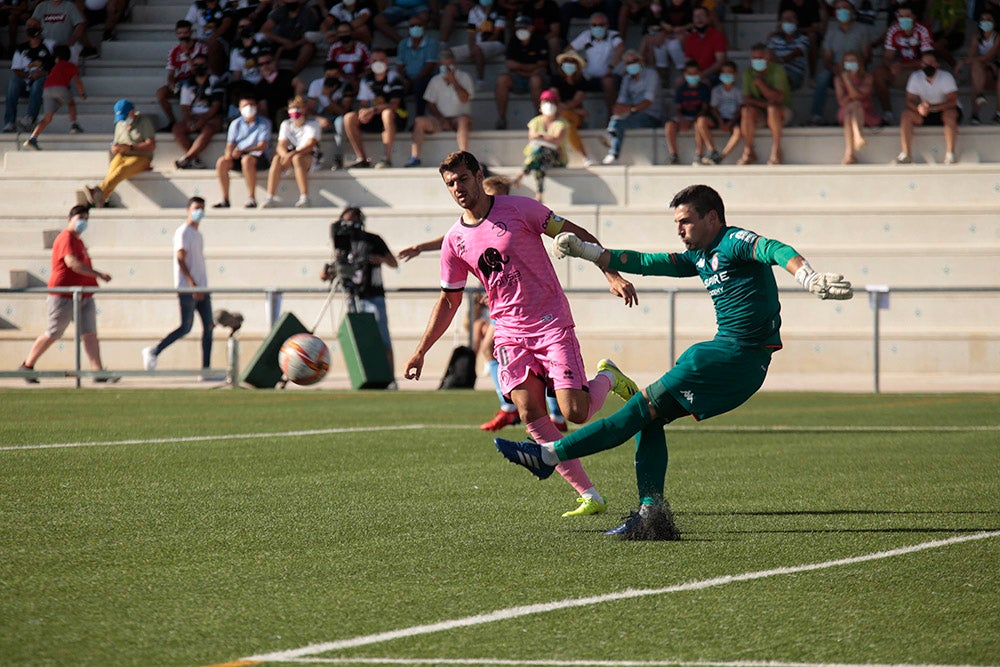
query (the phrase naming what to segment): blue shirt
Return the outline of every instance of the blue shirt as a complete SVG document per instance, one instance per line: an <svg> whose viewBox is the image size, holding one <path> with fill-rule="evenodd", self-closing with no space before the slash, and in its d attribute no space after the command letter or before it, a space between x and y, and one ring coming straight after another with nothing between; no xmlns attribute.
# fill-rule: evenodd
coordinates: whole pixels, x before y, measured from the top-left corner
<svg viewBox="0 0 1000 667"><path fill-rule="evenodd" d="M227 143L234 143L236 148L242 151L261 142L267 144L271 141L272 129L270 120L258 114L253 124L248 123L242 116L236 119L230 124L227 135ZM250 151L250 155L260 156L266 152L267 151Z"/></svg>
<svg viewBox="0 0 1000 667"><path fill-rule="evenodd" d="M397 61L403 65L407 79L414 80L419 74L427 62L437 63L440 41L425 34L421 40L420 46L415 48L413 44L414 38L408 37L399 43L397 53Z"/></svg>

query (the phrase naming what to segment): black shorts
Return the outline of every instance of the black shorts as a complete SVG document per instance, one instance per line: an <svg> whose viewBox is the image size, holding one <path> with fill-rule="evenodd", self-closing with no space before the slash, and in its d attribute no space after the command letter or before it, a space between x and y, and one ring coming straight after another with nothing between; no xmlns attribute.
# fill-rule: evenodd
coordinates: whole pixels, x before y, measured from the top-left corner
<svg viewBox="0 0 1000 667"><path fill-rule="evenodd" d="M360 125L362 131L368 133L381 133L385 128L380 114L376 114L369 123L365 123ZM406 116L401 116L398 112L394 114L394 122L396 131L400 132L404 130L406 126L407 120Z"/></svg>
<svg viewBox="0 0 1000 667"><path fill-rule="evenodd" d="M929 112L922 122L923 126L944 126L942 112L938 111L939 112ZM957 122L961 123L963 116L962 110L960 107L956 107L957 117Z"/></svg>
<svg viewBox="0 0 1000 667"><path fill-rule="evenodd" d="M270 165L270 156L262 155L257 157L257 171L263 171L268 169ZM242 172L242 155L241 158L233 160L232 170L238 172Z"/></svg>

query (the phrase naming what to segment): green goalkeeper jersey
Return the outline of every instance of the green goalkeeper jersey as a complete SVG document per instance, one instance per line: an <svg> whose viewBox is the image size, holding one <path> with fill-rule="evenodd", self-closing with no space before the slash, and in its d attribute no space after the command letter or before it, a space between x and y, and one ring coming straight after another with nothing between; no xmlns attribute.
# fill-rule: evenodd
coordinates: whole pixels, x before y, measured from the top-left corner
<svg viewBox="0 0 1000 667"><path fill-rule="evenodd" d="M610 250L609 269L635 274L680 277L699 276L713 300L718 328L716 338L729 340L741 345L779 349L782 345L779 332L781 322L777 286L771 265L780 264L783 268L787 261L798 254L794 249L780 242L762 237L752 231L734 227L726 227L721 230L709 251L691 250L681 253L645 253L628 250Z"/></svg>

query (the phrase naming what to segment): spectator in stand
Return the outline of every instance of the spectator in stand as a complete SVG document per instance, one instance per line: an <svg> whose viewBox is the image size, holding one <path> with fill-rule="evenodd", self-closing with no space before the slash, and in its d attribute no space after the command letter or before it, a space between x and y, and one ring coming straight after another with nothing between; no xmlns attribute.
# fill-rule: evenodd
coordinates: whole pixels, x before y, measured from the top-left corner
<svg viewBox="0 0 1000 667"><path fill-rule="evenodd" d="M526 17L518 17L515 23L515 32L508 44L506 54L506 70L497 77L495 90L498 115L496 129L507 129L507 112L510 93L531 93L533 107L537 107L540 95L546 84L549 56L546 39L532 30L531 18Z"/></svg>
<svg viewBox="0 0 1000 667"><path fill-rule="evenodd" d="M335 171L343 168L343 147L345 138L344 117L352 109L357 93L355 88L341 79L339 65L334 61L326 61L323 76L311 82L306 93L307 113L317 119L322 131L333 135L333 162L331 170Z"/></svg>
<svg viewBox="0 0 1000 667"><path fill-rule="evenodd" d="M208 51L208 61L211 71L215 74L222 74L225 69L226 59L230 49L229 34L234 26L234 9L220 0L194 0L184 19L191 23L194 36L196 40L204 44Z"/></svg>
<svg viewBox="0 0 1000 667"><path fill-rule="evenodd" d="M989 85L995 85L998 103L1000 106L1000 76L997 71L1000 66L1000 39L997 39L996 23L993 12L984 9L979 15L978 32L977 39L970 43L966 58L959 61L956 67L956 73L966 66L970 67L972 110L970 121L974 126L982 123L979 114L981 108L987 101L984 93ZM1000 108L996 108L993 118L993 124L1000 124Z"/></svg>
<svg viewBox="0 0 1000 667"><path fill-rule="evenodd" d="M171 132L176 119L172 106L172 100L179 96L181 86L192 74L192 61L196 55L208 56L208 49L204 44L196 41L193 34L193 26L189 21L182 19L175 24L175 35L179 44L172 48L168 55L166 68L167 72L167 82L157 90L156 96L161 109L167 120L167 124L160 128L159 132Z"/></svg>
<svg viewBox="0 0 1000 667"><path fill-rule="evenodd" d="M946 146L944 165L957 163L956 150L958 125L961 120L962 112L958 99L957 86L953 76L949 72L939 69L939 61L935 51L923 53L921 59L923 65L922 69L911 73L906 89L906 100L907 108L901 113L900 125L902 150L895 161L899 164L908 164L912 161L911 154L914 126L943 126Z"/></svg>
<svg viewBox="0 0 1000 667"><path fill-rule="evenodd" d="M307 33L318 33L320 22L312 7L308 6L301 0L282 0L281 6L274 9L268 16L261 29L265 39L275 48L275 55L278 60L284 58L293 60L292 74L297 75L309 64L316 52L316 45L307 37ZM289 98L285 97L282 102Z"/></svg>
<svg viewBox="0 0 1000 667"><path fill-rule="evenodd" d="M433 6L424 0L388 0L383 11L374 17L374 27L395 43L400 42L402 38L395 29L395 25L408 21L413 17L422 14L426 14L432 11L437 15L436 2Z"/></svg>
<svg viewBox="0 0 1000 667"><path fill-rule="evenodd" d="M200 55L193 60L193 76L184 82L180 94L181 119L173 125L174 138L184 152L183 156L174 162L177 169L206 169L207 165L200 158L201 153L207 148L212 137L221 130L223 117L225 110L223 106L225 93L224 82L210 71L206 56ZM191 135L195 137L192 142Z"/></svg>
<svg viewBox="0 0 1000 667"><path fill-rule="evenodd" d="M563 50L563 43L561 35L561 14L558 3L554 0L531 0L526 2L520 11L520 15L529 17L532 21L532 28L534 32L543 36L547 40L550 56L550 71L556 71L555 56Z"/></svg>
<svg viewBox="0 0 1000 667"><path fill-rule="evenodd" d="M442 49L439 54L440 71L431 79L424 94L428 114L419 116L415 119L411 147L411 156L405 166L416 167L421 165L420 155L425 136L443 131L455 131L458 149L462 151L467 150L472 126L472 111L470 102L474 96L474 85L471 75L457 68L451 49Z"/></svg>
<svg viewBox="0 0 1000 667"><path fill-rule="evenodd" d="M579 130L585 123L589 113L585 106L586 90L582 72L585 68L586 64L582 57L573 50L557 55L558 74L553 78L553 85L557 93L561 118L567 122L567 137L572 148L580 154L584 167L590 167L595 163L590 157L580 137Z"/></svg>
<svg viewBox="0 0 1000 667"><path fill-rule="evenodd" d="M13 57L17 52L17 36L20 25L24 23L27 16L29 16L30 0L0 0L0 26L4 25L8 28L7 32L8 36L9 54ZM0 55L4 55L5 51L0 46Z"/></svg>
<svg viewBox="0 0 1000 667"><path fill-rule="evenodd" d="M240 0L235 9L235 18L238 22L247 19L255 32L260 30L267 18L267 16L273 8L273 0Z"/></svg>
<svg viewBox="0 0 1000 667"><path fill-rule="evenodd" d="M68 106L71 133L80 133L84 130L77 123L76 105L73 100L72 87L76 88L81 98L85 100L87 96L76 65L70 62L70 51L67 45L58 45L54 50L55 64L45 80L43 95L45 114L30 136L24 143L25 148L40 150L37 138L51 122L56 112L65 102Z"/></svg>
<svg viewBox="0 0 1000 667"><path fill-rule="evenodd" d="M781 21L786 11L792 11L796 16L796 22L799 32L805 34L809 41L809 49L807 53L807 57L809 68L809 76L814 78L820 50L820 46L823 40L824 18L826 3L819 0L780 0L777 16Z"/></svg>
<svg viewBox="0 0 1000 667"><path fill-rule="evenodd" d="M272 50L269 45L257 40L256 34L248 19L242 19L237 28L237 41L230 54L229 74L232 82L246 82L240 86L248 85L253 86L260 82L259 58L265 53L271 54Z"/></svg>
<svg viewBox="0 0 1000 667"><path fill-rule="evenodd" d="M733 61L726 61L720 73L720 84L712 89L708 114L699 117L695 126L696 136L700 134L702 142L709 154L701 159L701 163L705 165L719 164L736 148L742 137L740 126L741 111L743 100L741 88L736 85L737 67ZM712 136L713 128L729 133L729 138L722 152L717 151Z"/></svg>
<svg viewBox="0 0 1000 667"><path fill-rule="evenodd" d="M669 69L672 62L675 69L683 70L686 60L684 53L684 40L692 25L692 7L691 0L670 0L665 3L661 0L653 0L650 6L651 18L640 46L640 51L645 65L657 67L663 81L669 81Z"/></svg>
<svg viewBox="0 0 1000 667"><path fill-rule="evenodd" d="M540 96L540 113L527 123L529 142L523 150L524 156L522 171L512 183L512 187L519 187L524 175L534 174L536 185L536 201L543 202L544 182L548 169L555 167L565 167L568 162L568 124L559 116L558 95L553 89L547 89Z"/></svg>
<svg viewBox="0 0 1000 667"><path fill-rule="evenodd" d="M600 13L606 18L617 18L618 3L614 0L571 0L561 3L560 9L561 13L561 37L563 42L567 41L569 27L573 19L592 19L595 14ZM579 51L578 47L573 47Z"/></svg>
<svg viewBox="0 0 1000 667"><path fill-rule="evenodd" d="M87 28L103 23L102 41L110 41L116 38L116 27L124 18L130 0L84 0L82 9Z"/></svg>
<svg viewBox="0 0 1000 667"><path fill-rule="evenodd" d="M36 5L31 17L42 27L44 40L47 46L51 49L63 43L71 48L71 61L77 63L80 58L93 58L99 56L96 48L90 45L86 33L86 23L77 5L69 0L43 0Z"/></svg>
<svg viewBox="0 0 1000 667"><path fill-rule="evenodd" d="M640 128L652 128L661 126L663 113L662 86L659 76L655 68L643 66L639 52L633 50L629 50L624 53L625 72L616 102L612 109L612 115L606 131L605 139L609 146L609 151L602 161L606 165L614 164L619 158L626 130Z"/></svg>
<svg viewBox="0 0 1000 667"><path fill-rule="evenodd" d="M933 43L930 31L916 20L913 10L909 5L902 4L897 7L896 21L889 26L884 39L883 62L874 72L874 89L883 112L882 119L888 125L894 121L890 100L890 87L904 88L911 74L921 68L921 54L933 50Z"/></svg>
<svg viewBox="0 0 1000 667"><path fill-rule="evenodd" d="M330 49L327 56L328 61L335 61L339 64L342 77L356 85L369 66L371 61L371 52L367 45L356 39L350 25L346 23L340 23L335 30L336 41Z"/></svg>
<svg viewBox="0 0 1000 667"><path fill-rule="evenodd" d="M684 81L676 87L674 101L676 116L665 123L664 130L669 152L669 165L676 165L680 163L678 147L678 131L689 131L694 129L696 123L700 117L707 116L711 99L711 88L702 78L696 61L688 60L684 70ZM695 153L694 164L700 164L704 155L703 135L695 133Z"/></svg>
<svg viewBox="0 0 1000 667"><path fill-rule="evenodd" d="M821 125L825 123L824 117L827 93L835 78L840 72L840 64L846 51L853 51L859 55L862 68L866 70L871 59L871 47L867 28L855 21L854 5L849 0L837 0L835 4L834 20L829 23L822 43L822 68L817 71L811 107L811 125Z"/></svg>
<svg viewBox="0 0 1000 667"><path fill-rule="evenodd" d="M934 47L939 59L951 66L957 64L953 54L961 49L965 43L965 29L967 21L978 14L968 10L969 3L965 0L929 0L926 13L927 21L933 31Z"/></svg>
<svg viewBox="0 0 1000 667"><path fill-rule="evenodd" d="M256 208L257 204L255 194L258 171L266 170L270 164L268 149L271 140L272 126L271 121L259 112L257 100L250 96L245 96L239 100L240 117L232 121L228 129L226 147L223 155L217 160L216 169L222 193L222 200L213 206L216 208L230 208L230 180L229 171L234 170L243 173L249 196L244 208Z"/></svg>
<svg viewBox="0 0 1000 667"><path fill-rule="evenodd" d="M299 96L288 101L289 118L282 122L279 130L276 148L269 170L266 199L262 204L262 208L270 208L276 204L276 192L282 175L291 170L294 174L300 195L294 207L301 208L310 207L309 190L309 172L314 162L320 159L320 142L322 131L318 122L309 117L305 99Z"/></svg>
<svg viewBox="0 0 1000 667"><path fill-rule="evenodd" d="M106 207L112 193L122 181L130 179L139 174L152 169L152 159L156 147L154 122L148 115L140 114L128 99L119 99L114 106L114 133L111 149L112 156L107 174L101 184L95 187L86 186L84 193L89 203L95 207Z"/></svg>
<svg viewBox="0 0 1000 667"><path fill-rule="evenodd" d="M67 226L58 234L53 243L51 258L51 270L48 287L98 287L98 279L107 282L111 280L111 275L93 269L89 254L81 236L88 226L89 210L87 206L76 205L69 212ZM62 335L74 317L73 294L58 292L47 295L48 317L48 327L34 342L26 358L19 367L19 371L32 371L36 362ZM84 351L90 361L92 369L99 372L104 369L101 359L96 323L96 308L93 293L82 293L81 297L80 318L76 324L81 337ZM120 377L102 377L95 378L95 382L116 382ZM28 384L37 384L39 379L29 376L24 379Z"/></svg>
<svg viewBox="0 0 1000 667"><path fill-rule="evenodd" d="M276 123L280 112L288 100L295 95L297 80L290 70L279 70L276 56L272 54L264 54L258 60L261 76L260 80L254 89L253 95L258 101L260 108L260 112L270 120L272 127Z"/></svg>
<svg viewBox="0 0 1000 667"><path fill-rule="evenodd" d="M406 128L407 114L404 103L404 86L403 79L396 70L390 69L387 54L380 49L372 53L370 72L361 79L358 97L359 109L348 113L344 119L345 132L357 158L347 168L362 168L372 166L364 147L363 133L381 133L385 157L374 164L375 168L387 168L392 166L391 159L396 133Z"/></svg>
<svg viewBox="0 0 1000 667"><path fill-rule="evenodd" d="M27 41L18 46L11 61L11 75L8 81L3 132L7 133L16 132L16 122L19 101L21 97L28 96L28 105L27 112L20 122L22 129L27 130L34 126L43 103L43 93L46 77L54 65L52 50L44 43L41 27L36 24L26 26Z"/></svg>
<svg viewBox="0 0 1000 667"><path fill-rule="evenodd" d="M450 0L445 3L439 21L439 38L442 44L448 44L456 25L462 22L468 22L469 11L477 4L472 0Z"/></svg>
<svg viewBox="0 0 1000 667"><path fill-rule="evenodd" d="M630 21L644 27L647 25L655 18L651 8L651 0L622 0L618 15L617 24L618 30L623 40L627 40L627 35Z"/></svg>
<svg viewBox="0 0 1000 667"><path fill-rule="evenodd" d="M807 57L810 50L809 36L799 30L796 13L791 10L785 10L780 16L778 30L770 35L767 46L771 53L774 61L784 66L792 90L798 90L805 82L808 72L808 62Z"/></svg>
<svg viewBox="0 0 1000 667"><path fill-rule="evenodd" d="M426 34L427 15L423 14L410 18L408 29L408 36L398 44L397 57L399 73L403 76L407 94L415 97L415 109L417 117L425 115L426 104L424 94L430 80L436 74L438 66L440 43L435 37Z"/></svg>
<svg viewBox="0 0 1000 667"><path fill-rule="evenodd" d="M616 70L622 61L625 45L617 31L609 30L607 15L596 11L590 18L589 28L574 38L570 44L570 49L581 55L586 64L583 74L586 90L602 92L609 117L618 94L619 80Z"/></svg>
<svg viewBox="0 0 1000 667"><path fill-rule="evenodd" d="M713 86L718 83L718 75L721 70L722 65L727 59L728 44L725 35L718 29L711 24L709 12L702 6L693 8L692 17L692 29L686 38L684 44L685 58L697 61L702 77Z"/></svg>
<svg viewBox="0 0 1000 667"><path fill-rule="evenodd" d="M750 58L750 67L743 73L742 90L744 105L741 115L741 131L744 142L744 152L737 164L743 165L756 164L757 158L754 147L754 140L757 128L766 124L772 134L772 148L767 164L778 165L782 163L782 139L784 126L792 119L790 88L784 67L780 64L772 61L766 44L758 43L751 47Z"/></svg>
<svg viewBox="0 0 1000 667"><path fill-rule="evenodd" d="M845 54L841 64L841 72L835 80L835 88L838 104L838 120L844 128L845 152L842 164L848 165L857 163L856 153L866 144L861 128L877 126L882 122L874 107L873 93L874 81L873 75L863 70L857 53L850 51Z"/></svg>
<svg viewBox="0 0 1000 667"><path fill-rule="evenodd" d="M476 70L476 86L480 88L485 85L485 64L487 60L492 60L505 53L505 37L506 19L493 5L493 0L481 0L469 10L467 28L468 42L467 46L459 46L452 49L457 62L473 62Z"/></svg>
<svg viewBox="0 0 1000 667"><path fill-rule="evenodd" d="M373 36L372 31L375 9L370 0L343 0L331 7L323 21L320 29L331 43L337 40L336 28L342 23L348 23L352 35L359 43L370 44Z"/></svg>

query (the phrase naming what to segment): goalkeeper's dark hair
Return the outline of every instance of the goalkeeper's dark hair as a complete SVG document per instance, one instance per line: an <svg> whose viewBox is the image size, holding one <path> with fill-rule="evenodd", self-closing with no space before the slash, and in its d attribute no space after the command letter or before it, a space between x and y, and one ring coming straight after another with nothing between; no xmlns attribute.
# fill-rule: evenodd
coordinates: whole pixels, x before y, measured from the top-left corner
<svg viewBox="0 0 1000 667"><path fill-rule="evenodd" d="M670 203L671 209L683 205L688 205L696 211L702 218L710 211L716 211L722 226L726 226L724 202L716 190L706 185L699 184L689 186L676 193Z"/></svg>

